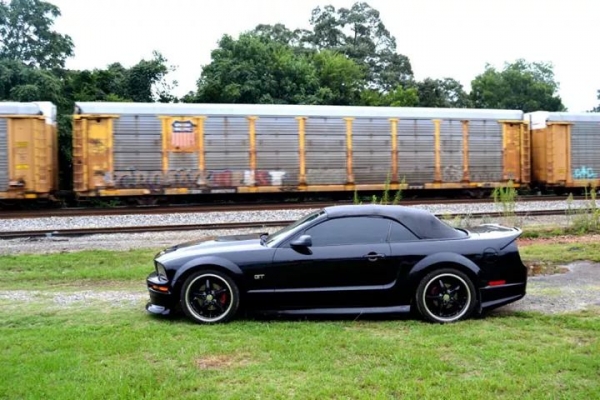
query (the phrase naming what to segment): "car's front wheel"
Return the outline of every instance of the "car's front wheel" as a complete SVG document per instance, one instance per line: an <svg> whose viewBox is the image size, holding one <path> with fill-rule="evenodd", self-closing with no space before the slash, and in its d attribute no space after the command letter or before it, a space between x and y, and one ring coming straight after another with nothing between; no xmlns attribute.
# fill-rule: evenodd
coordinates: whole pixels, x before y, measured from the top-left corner
<svg viewBox="0 0 600 400"><path fill-rule="evenodd" d="M444 268L432 272L426 275L420 282L416 292L416 297L415 301L420 315L428 321L440 323L447 323L454 322L468 318L472 313L476 306L477 302L476 290L471 280L467 275L455 269L449 268Z"/></svg>
<svg viewBox="0 0 600 400"><path fill-rule="evenodd" d="M233 280L228 276L222 272L211 270L202 270L194 273L187 278L183 284L180 296L181 306L183 311L188 318L197 323L213 323L226 322L232 319L235 315L239 307L239 289Z"/></svg>

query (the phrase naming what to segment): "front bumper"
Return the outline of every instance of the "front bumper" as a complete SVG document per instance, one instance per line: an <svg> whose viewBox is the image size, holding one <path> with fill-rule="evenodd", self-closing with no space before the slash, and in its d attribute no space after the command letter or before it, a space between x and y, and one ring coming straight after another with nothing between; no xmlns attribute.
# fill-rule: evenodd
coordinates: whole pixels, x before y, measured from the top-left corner
<svg viewBox="0 0 600 400"><path fill-rule="evenodd" d="M177 303L176 296L174 296L168 283L157 276L156 272L154 272L147 277L147 286L149 293L150 300L146 305L146 309L150 314L166 316L171 314Z"/></svg>

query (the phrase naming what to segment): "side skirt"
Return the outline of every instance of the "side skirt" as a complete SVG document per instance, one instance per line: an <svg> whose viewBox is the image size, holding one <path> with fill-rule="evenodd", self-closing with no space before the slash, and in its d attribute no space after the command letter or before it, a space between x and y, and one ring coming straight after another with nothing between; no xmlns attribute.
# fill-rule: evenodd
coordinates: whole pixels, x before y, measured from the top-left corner
<svg viewBox="0 0 600 400"><path fill-rule="evenodd" d="M405 306L375 307L364 307L342 308L325 308L305 309L283 310L257 310L255 313L271 315L326 315L359 314L381 314L402 313L406 313L410 312L411 307L407 305Z"/></svg>

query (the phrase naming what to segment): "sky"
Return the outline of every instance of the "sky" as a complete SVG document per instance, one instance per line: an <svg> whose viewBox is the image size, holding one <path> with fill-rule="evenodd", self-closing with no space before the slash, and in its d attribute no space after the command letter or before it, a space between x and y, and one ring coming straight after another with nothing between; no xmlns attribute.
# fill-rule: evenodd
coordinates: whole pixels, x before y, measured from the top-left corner
<svg viewBox="0 0 600 400"><path fill-rule="evenodd" d="M599 0L367 0L369 5L380 12L382 21L397 41L397 52L409 56L416 79L452 77L458 80L469 90L471 80L485 69L486 62L500 69L506 63L521 58L531 61L551 62L560 88L560 96L570 112L585 112L598 104L597 91L600 87L600 54L593 50L600 12ZM75 44L75 56L67 61L67 67L77 69L103 68L115 61L129 67L144 58L151 58L153 49L161 52L177 70L169 76L180 83L175 94L182 95L194 89L203 66L210 63L212 51L223 34L236 36L261 24L282 23L291 29L308 28L311 10L318 6L351 7L355 0L51 0L47 0L60 8L62 15L56 22L55 29L72 37Z"/></svg>

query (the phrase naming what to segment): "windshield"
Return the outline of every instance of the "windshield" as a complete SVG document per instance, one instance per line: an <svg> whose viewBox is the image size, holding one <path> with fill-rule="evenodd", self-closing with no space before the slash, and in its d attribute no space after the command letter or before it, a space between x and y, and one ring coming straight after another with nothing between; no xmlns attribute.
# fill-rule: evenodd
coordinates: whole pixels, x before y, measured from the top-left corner
<svg viewBox="0 0 600 400"><path fill-rule="evenodd" d="M320 210L307 215L303 218L268 236L266 244L270 244L279 239L285 237L286 234L294 230L300 226L315 219L321 215L325 213L324 210Z"/></svg>

